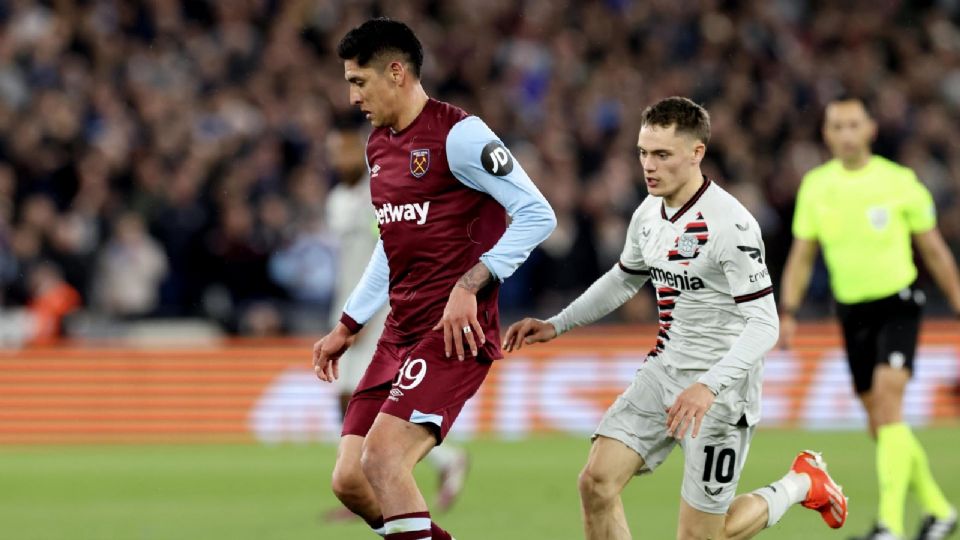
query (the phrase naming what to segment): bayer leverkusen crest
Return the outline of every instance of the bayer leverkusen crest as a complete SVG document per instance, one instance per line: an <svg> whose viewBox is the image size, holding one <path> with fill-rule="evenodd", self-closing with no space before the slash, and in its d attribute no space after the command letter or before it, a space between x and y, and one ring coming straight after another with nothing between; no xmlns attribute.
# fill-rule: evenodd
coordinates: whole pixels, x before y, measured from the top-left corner
<svg viewBox="0 0 960 540"><path fill-rule="evenodd" d="M413 176L417 178L420 178L425 175L429 168L430 164L430 153L429 149L417 149L410 152L410 171Z"/></svg>

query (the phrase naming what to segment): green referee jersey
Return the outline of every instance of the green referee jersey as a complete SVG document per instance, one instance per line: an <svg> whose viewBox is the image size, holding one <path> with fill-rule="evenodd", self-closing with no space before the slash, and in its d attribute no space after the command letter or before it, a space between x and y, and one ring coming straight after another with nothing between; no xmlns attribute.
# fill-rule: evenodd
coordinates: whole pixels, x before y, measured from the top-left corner
<svg viewBox="0 0 960 540"><path fill-rule="evenodd" d="M792 232L796 238L819 241L830 275L831 288L837 301L847 304L869 301L889 296L912 283L918 274L912 258L911 234L928 231L936 226L935 208L931 195L912 170L879 156L873 156L865 167L854 171L845 169L839 160L834 159L808 172L804 177L798 193Z"/></svg>

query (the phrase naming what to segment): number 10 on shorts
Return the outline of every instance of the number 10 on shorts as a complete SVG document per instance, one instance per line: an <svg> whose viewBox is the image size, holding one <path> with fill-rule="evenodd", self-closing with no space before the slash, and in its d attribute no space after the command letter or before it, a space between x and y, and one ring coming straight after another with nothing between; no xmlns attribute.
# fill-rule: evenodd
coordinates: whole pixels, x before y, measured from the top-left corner
<svg viewBox="0 0 960 540"><path fill-rule="evenodd" d="M719 454L715 456L716 452L716 447L712 446L705 446L704 451L706 455L702 480L705 482L711 482L711 476L714 476L717 483L728 483L733 479L736 460L735 450L731 448L727 448L720 450ZM714 472L714 465L716 468Z"/></svg>

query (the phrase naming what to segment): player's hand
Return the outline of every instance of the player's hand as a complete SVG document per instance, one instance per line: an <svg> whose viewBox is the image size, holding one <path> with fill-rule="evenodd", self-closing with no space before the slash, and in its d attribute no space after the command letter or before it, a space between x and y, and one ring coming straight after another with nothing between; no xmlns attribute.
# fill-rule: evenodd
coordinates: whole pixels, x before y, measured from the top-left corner
<svg viewBox="0 0 960 540"><path fill-rule="evenodd" d="M715 399L713 392L704 384L697 382L687 388L678 395L674 403L667 411L667 433L679 440L684 436L688 427L692 426L692 437L696 437L699 433L701 423L707 411L712 405Z"/></svg>
<svg viewBox="0 0 960 540"><path fill-rule="evenodd" d="M523 344L530 344L549 341L557 337L557 332L555 327L551 323L541 320L533 318L526 318L511 325L506 332L504 339L504 350L510 352L521 349Z"/></svg>
<svg viewBox="0 0 960 540"><path fill-rule="evenodd" d="M339 360L341 356L353 343L356 338L344 324L338 323L336 327L328 334L315 343L313 349L313 364L315 373L321 381L332 382L339 378Z"/></svg>
<svg viewBox="0 0 960 540"><path fill-rule="evenodd" d="M780 332L779 336L778 347L783 350L786 350L792 347L794 338L797 330L797 321L795 315L785 314L781 314L779 321Z"/></svg>
<svg viewBox="0 0 960 540"><path fill-rule="evenodd" d="M478 353L478 346L482 346L485 342L484 334L477 318L477 305L476 294L460 286L454 286L451 292L442 317L433 330L442 330L444 334L444 347L445 355L449 358L454 349L459 360L463 361L465 357L465 344L475 358Z"/></svg>

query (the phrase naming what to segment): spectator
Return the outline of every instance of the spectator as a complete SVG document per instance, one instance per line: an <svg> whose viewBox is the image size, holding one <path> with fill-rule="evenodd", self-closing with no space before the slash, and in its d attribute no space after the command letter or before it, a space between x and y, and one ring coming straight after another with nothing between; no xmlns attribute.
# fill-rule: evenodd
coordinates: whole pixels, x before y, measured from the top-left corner
<svg viewBox="0 0 960 540"><path fill-rule="evenodd" d="M789 241L789 224L800 173L827 156L819 143L817 111L842 89L863 93L877 101L880 154L911 165L935 195L944 237L956 253L960 244L960 44L960 2L828 2L525 1L512 2L352 0L224 3L210 0L8 2L0 20L0 207L11 206L6 241L19 269L42 257L58 262L67 281L87 299L95 286L83 270L108 241L103 232L122 207L139 213L167 255L170 269L160 289L158 315L206 315L204 293L221 288L232 302L274 301L286 294L271 282L265 268L273 253L301 239L327 234L318 220L336 175L325 148L331 131L364 125L349 104L333 45L346 30L371 15L395 16L413 25L431 52L423 74L429 93L479 115L529 164L561 220L557 232L506 287L504 308L535 305L541 313L561 304L610 265L615 243L637 201L645 195L632 166L638 115L644 105L671 94L690 95L712 112L714 136L703 170L745 201L765 228L769 267L776 283ZM27 302L25 281L5 284L7 303ZM207 255L235 257L241 244L249 248L236 269ZM243 238L228 238L226 223L246 222ZM822 276L812 284L826 310L827 289Z"/></svg>
<svg viewBox="0 0 960 540"><path fill-rule="evenodd" d="M113 236L101 251L96 269L94 292L94 305L106 314L123 317L147 315L155 311L158 307L160 283L168 271L166 256L159 244L147 234L142 218L137 214L128 212L120 215L114 223Z"/></svg>
<svg viewBox="0 0 960 540"><path fill-rule="evenodd" d="M63 280L60 270L54 264L47 261L42 261L30 270L29 276L30 298L27 306L33 318L34 324L34 331L30 342L35 345L45 345L54 343L62 334L62 322L64 317L77 309L80 305L80 295L76 290Z"/></svg>

